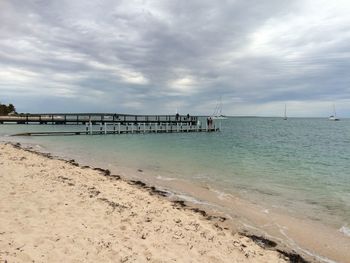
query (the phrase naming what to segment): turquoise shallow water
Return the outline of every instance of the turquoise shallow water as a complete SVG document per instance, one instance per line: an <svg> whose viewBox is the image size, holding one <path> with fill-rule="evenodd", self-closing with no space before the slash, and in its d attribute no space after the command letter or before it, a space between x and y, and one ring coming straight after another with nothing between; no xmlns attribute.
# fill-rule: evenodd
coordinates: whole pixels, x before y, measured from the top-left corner
<svg viewBox="0 0 350 263"><path fill-rule="evenodd" d="M208 185L223 192L233 193L266 207L277 207L293 214L303 215L313 220L321 221L337 228L350 225L350 119L337 122L328 121L327 119L291 118L286 121L279 118L230 118L222 123L223 131L218 133L151 134L135 135L81 136L41 137L24 138L28 142L43 145L49 149L54 149L69 156L82 156L84 160L114 166L122 165L153 171L155 175L184 179L195 183ZM0 125L0 136L26 131L59 130L83 130L83 126Z"/></svg>

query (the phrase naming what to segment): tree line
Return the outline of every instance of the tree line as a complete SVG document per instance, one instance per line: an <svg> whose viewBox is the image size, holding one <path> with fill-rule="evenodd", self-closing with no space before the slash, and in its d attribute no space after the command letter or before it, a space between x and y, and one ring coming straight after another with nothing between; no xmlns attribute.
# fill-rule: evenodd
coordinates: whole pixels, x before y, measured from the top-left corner
<svg viewBox="0 0 350 263"><path fill-rule="evenodd" d="M12 104L7 104L9 105L3 104L0 103L0 115L8 115L10 113L16 113L16 109L14 105Z"/></svg>

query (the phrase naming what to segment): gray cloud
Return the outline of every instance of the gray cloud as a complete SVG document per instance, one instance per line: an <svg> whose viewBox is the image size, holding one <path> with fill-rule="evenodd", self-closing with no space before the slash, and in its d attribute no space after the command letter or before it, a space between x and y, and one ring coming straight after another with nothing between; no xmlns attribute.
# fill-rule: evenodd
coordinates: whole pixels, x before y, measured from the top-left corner
<svg viewBox="0 0 350 263"><path fill-rule="evenodd" d="M0 101L17 103L19 111L99 111L165 113L173 113L177 107L182 113L210 114L214 109L217 99L222 96L226 114L280 115L282 104L287 103L296 116L309 115L328 115L330 103L336 102L341 114L349 116L350 106L349 77L347 73L350 65L349 59L350 21L348 14L350 6L346 1L336 0L333 4L322 0L316 8L311 0L285 1L275 0L259 1L175 1L17 1L0 1Z"/></svg>

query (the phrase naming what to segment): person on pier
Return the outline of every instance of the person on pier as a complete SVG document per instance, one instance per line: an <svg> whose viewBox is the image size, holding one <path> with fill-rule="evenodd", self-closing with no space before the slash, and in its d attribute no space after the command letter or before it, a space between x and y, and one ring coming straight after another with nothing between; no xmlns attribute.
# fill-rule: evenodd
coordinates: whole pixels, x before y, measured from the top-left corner
<svg viewBox="0 0 350 263"><path fill-rule="evenodd" d="M213 121L211 117L208 117L207 120L207 124L208 130L209 132L212 128Z"/></svg>

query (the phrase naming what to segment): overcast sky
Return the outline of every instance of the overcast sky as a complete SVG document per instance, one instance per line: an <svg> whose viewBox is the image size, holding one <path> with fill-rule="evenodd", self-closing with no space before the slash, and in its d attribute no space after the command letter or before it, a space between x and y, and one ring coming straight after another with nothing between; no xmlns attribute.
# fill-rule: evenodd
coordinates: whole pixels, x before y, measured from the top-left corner
<svg viewBox="0 0 350 263"><path fill-rule="evenodd" d="M224 115L241 115L278 116L283 114L285 103L290 116L330 116L334 102L339 116L350 117L350 0L231 0L214 1L210 0L160 0L156 1L78 0L0 0L0 103L15 103L19 112L109 112L132 113L175 113L176 109L183 114L212 114L218 99L222 97Z"/></svg>

